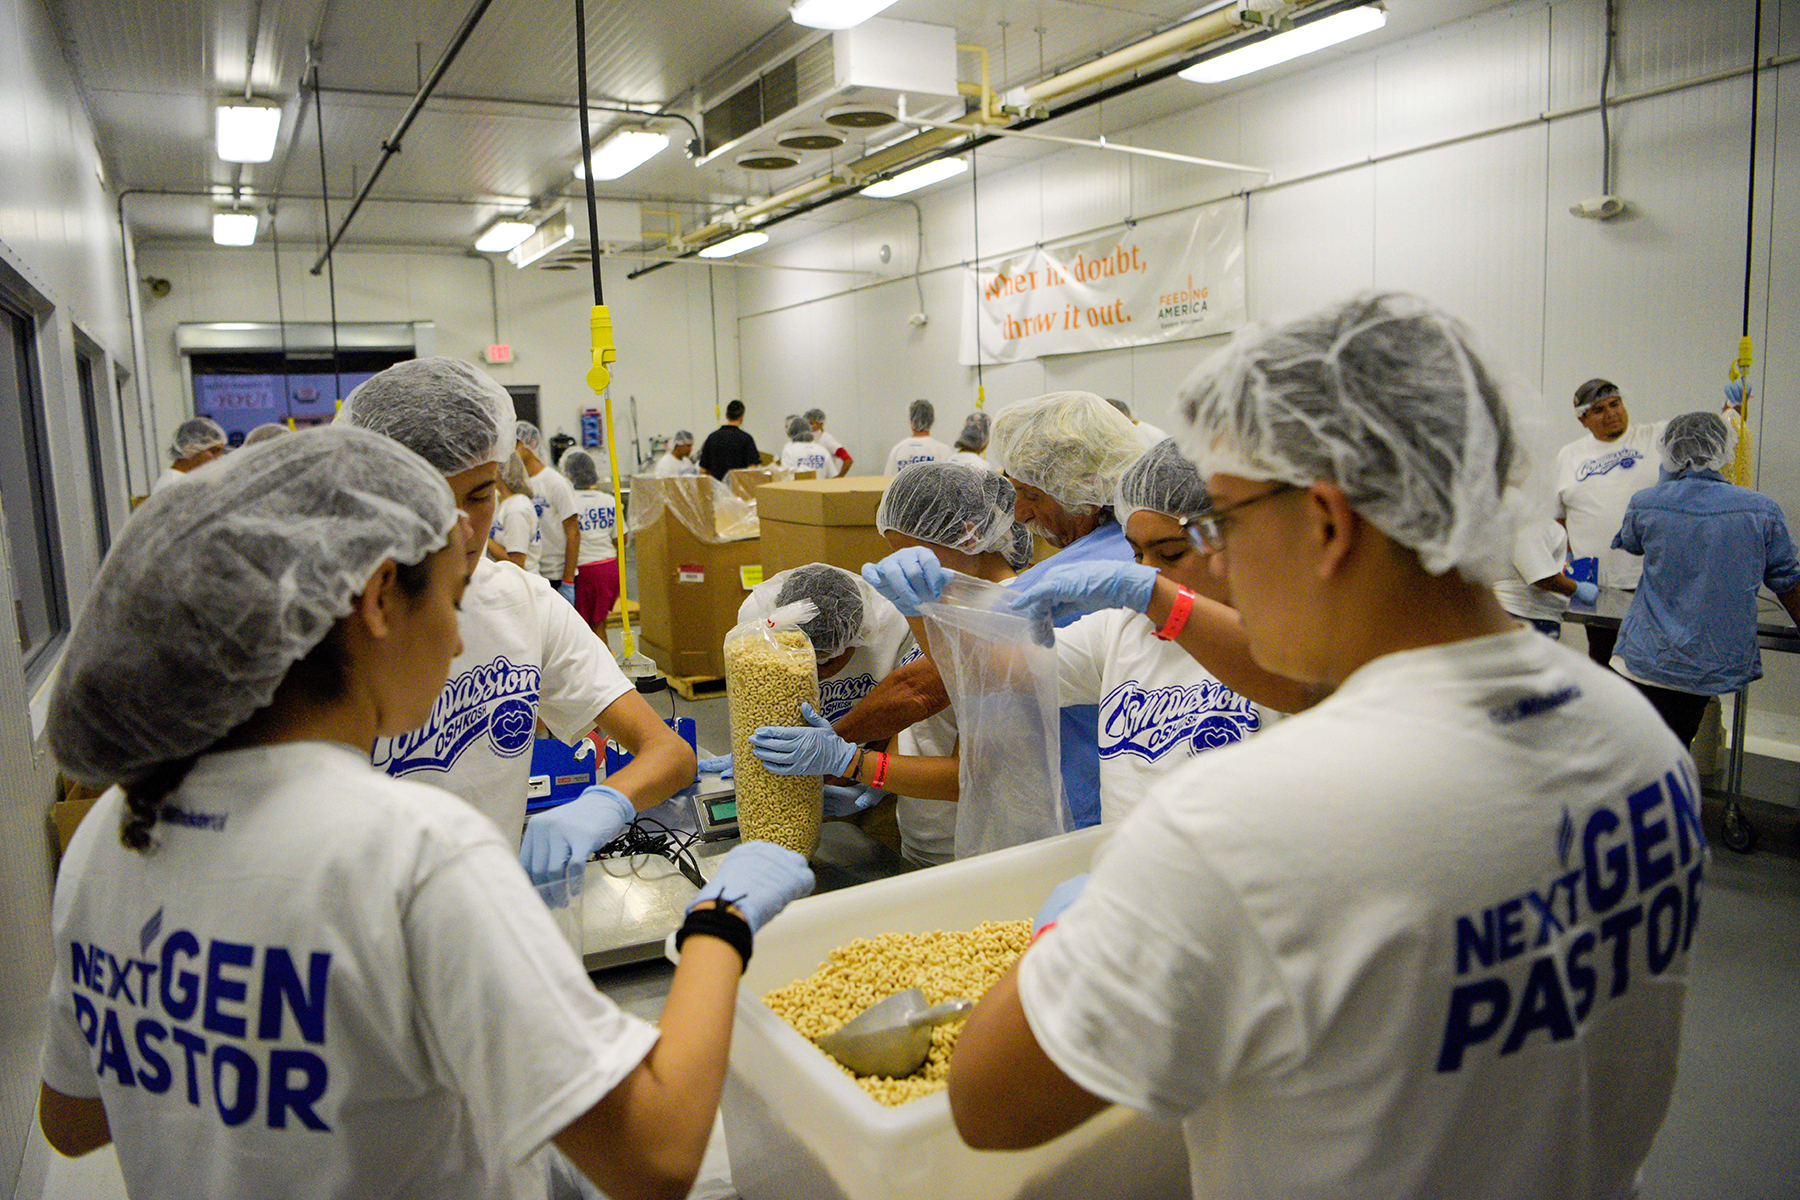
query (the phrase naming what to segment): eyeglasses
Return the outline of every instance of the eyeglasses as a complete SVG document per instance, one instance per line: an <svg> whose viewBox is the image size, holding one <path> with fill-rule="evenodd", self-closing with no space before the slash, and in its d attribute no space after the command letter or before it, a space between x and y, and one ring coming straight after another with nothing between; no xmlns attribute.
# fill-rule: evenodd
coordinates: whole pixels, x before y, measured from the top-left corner
<svg viewBox="0 0 1800 1200"><path fill-rule="evenodd" d="M1212 511L1185 524L1185 531L1195 547L1205 553L1211 554L1223 552L1231 515L1257 503L1289 491L1298 490L1296 484L1280 483L1269 490L1233 504Z"/></svg>

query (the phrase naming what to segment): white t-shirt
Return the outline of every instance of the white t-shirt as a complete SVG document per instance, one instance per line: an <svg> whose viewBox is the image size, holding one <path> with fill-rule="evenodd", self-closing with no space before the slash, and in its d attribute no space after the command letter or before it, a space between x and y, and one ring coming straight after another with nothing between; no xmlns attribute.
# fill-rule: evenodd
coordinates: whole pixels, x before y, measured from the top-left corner
<svg viewBox="0 0 1800 1200"><path fill-rule="evenodd" d="M523 553L526 557L525 568L535 574L541 556L542 534L532 499L523 495L509 495L497 508L490 535L508 553Z"/></svg>
<svg viewBox="0 0 1800 1200"><path fill-rule="evenodd" d="M1122 608L1096 612L1056 631L1061 705L1097 705L1101 822L1117 823L1162 779L1178 765L1203 752L1236 743L1267 727L1273 714L1224 686L1175 642L1157 639L1148 617Z"/></svg>
<svg viewBox="0 0 1800 1200"><path fill-rule="evenodd" d="M1134 423L1134 431L1141 445L1147 450L1151 448L1169 436L1165 431L1147 421L1139 420Z"/></svg>
<svg viewBox="0 0 1800 1200"><path fill-rule="evenodd" d="M1554 520L1523 521L1515 534L1512 557L1514 577L1496 582L1492 587L1503 609L1511 615L1527 619L1560 621L1569 608L1569 596L1531 586L1534 581L1562 574L1569 539L1562 526Z"/></svg>
<svg viewBox="0 0 1800 1200"><path fill-rule="evenodd" d="M895 445L888 456L884 473L891 476L898 473L903 467L915 464L950 460L956 453L951 447L929 436L914 436L903 440Z"/></svg>
<svg viewBox="0 0 1800 1200"><path fill-rule="evenodd" d="M1644 425L1632 424L1618 440L1603 443L1588 434L1560 449L1557 466L1557 493L1553 515L1566 522L1571 551L1576 559L1599 556L1599 585L1634 590L1642 573L1642 557L1610 548L1622 522L1627 503L1634 493L1658 483L1660 467L1658 447L1667 421Z"/></svg>
<svg viewBox="0 0 1800 1200"><path fill-rule="evenodd" d="M800 470L811 470L817 472L819 478L832 478L836 476L839 464L825 447L817 442L802 442L788 441L782 448L778 461L780 466Z"/></svg>
<svg viewBox="0 0 1800 1200"><path fill-rule="evenodd" d="M562 522L575 513L574 489L566 478L552 468L547 467L530 479L542 535L539 570L547 578L560 581L563 577L566 541Z"/></svg>
<svg viewBox="0 0 1800 1200"><path fill-rule="evenodd" d="M578 567L592 563L610 561L616 558L616 502L612 494L598 490L582 490L574 493L575 510L581 533Z"/></svg>
<svg viewBox="0 0 1800 1200"><path fill-rule="evenodd" d="M110 789L77 831L60 872L52 916L55 967L42 1078L65 1095L102 1099L129 1193L136 1199L244 1196L538 1200L544 1189L539 1149L607 1093L645 1057L658 1033L597 992L494 827L441 790L382 776L346 746L306 741L203 757L167 803L153 856L128 851L117 840L123 795Z"/></svg>
<svg viewBox="0 0 1800 1200"><path fill-rule="evenodd" d="M169 486L183 481L188 478L188 474L172 466L167 468L156 478L151 487L150 494L154 494Z"/></svg>
<svg viewBox="0 0 1800 1200"><path fill-rule="evenodd" d="M482 560L464 592L458 623L465 650L450 665L447 685L422 728L394 738L378 738L371 753L374 765L388 774L433 784L456 794L488 816L515 847L522 833L535 728L540 717L552 734L570 745L593 728L597 715L632 688L606 646L541 576L529 575L512 564Z"/></svg>
<svg viewBox="0 0 1800 1200"><path fill-rule="evenodd" d="M834 477L845 469L842 443L828 432L821 430L814 430L814 440L825 449L834 461L834 465L828 477Z"/></svg>
<svg viewBox="0 0 1800 1200"><path fill-rule="evenodd" d="M871 637L868 644L858 646L843 666L831 677L820 681L821 696L817 711L829 721L835 721L845 714L895 668L921 656L906 620L892 604L878 595L864 591L865 602L876 604ZM752 620L756 598L746 598L738 612L739 624ZM776 584L786 573L771 576L767 583Z"/></svg>
<svg viewBox="0 0 1800 1200"><path fill-rule="evenodd" d="M1661 1124L1675 1078L1688 949L1705 861L1695 766L1646 701L1625 681L1529 630L1510 633L1386 656L1361 668L1324 702L1250 740L1172 770L1105 847L1085 890L1022 961L1020 996L1035 1038L1061 1070L1091 1094L1184 1122L1196 1197L1626 1197Z"/></svg>
<svg viewBox="0 0 1800 1200"><path fill-rule="evenodd" d="M666 452L655 460L651 468L643 473L651 477L664 478L698 474L699 468L692 460L692 455L685 459L678 459L671 453Z"/></svg>
<svg viewBox="0 0 1800 1200"><path fill-rule="evenodd" d="M972 451L962 450L954 450L952 460L990 471L998 471L997 467L987 461L983 456Z"/></svg>

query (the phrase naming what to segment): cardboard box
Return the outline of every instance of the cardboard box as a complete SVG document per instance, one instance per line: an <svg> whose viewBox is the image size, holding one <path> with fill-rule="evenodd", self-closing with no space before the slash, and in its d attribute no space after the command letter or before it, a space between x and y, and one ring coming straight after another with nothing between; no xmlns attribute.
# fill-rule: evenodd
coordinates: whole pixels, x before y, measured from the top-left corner
<svg viewBox="0 0 1800 1200"><path fill-rule="evenodd" d="M892 550L875 528L875 516L890 478L864 476L770 484L757 489L756 497L762 529L764 576L814 562L823 562L855 572L866 562L878 561Z"/></svg>
<svg viewBox="0 0 1800 1200"><path fill-rule="evenodd" d="M761 541L756 537L733 541L702 540L670 506L676 505L704 529L715 529L710 476L661 479L639 478L636 487L647 495L649 488L675 492L651 524L636 534L641 633L645 652L664 672L684 676L723 676L723 637L736 623L736 610L748 592L740 575L740 568L761 564Z"/></svg>

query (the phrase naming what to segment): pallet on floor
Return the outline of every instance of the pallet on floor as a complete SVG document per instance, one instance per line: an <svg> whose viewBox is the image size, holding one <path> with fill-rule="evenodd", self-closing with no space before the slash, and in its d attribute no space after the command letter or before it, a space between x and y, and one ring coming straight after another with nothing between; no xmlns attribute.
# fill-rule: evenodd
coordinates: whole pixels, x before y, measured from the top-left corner
<svg viewBox="0 0 1800 1200"><path fill-rule="evenodd" d="M640 606L636 600L622 598L614 606L608 616L606 624L610 627L622 627L623 614L629 614L635 630L639 620Z"/></svg>
<svg viewBox="0 0 1800 1200"><path fill-rule="evenodd" d="M708 676L682 676L671 674L667 678L671 686L682 699L689 701L701 700L719 697L725 695L725 681L722 677Z"/></svg>

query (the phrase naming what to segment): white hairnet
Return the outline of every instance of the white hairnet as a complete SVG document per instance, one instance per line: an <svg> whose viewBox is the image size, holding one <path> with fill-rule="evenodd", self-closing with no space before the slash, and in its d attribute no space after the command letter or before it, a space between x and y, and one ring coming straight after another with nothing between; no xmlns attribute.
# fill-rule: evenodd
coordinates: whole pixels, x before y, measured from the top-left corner
<svg viewBox="0 0 1800 1200"><path fill-rule="evenodd" d="M1183 390L1182 407L1192 425L1182 445L1205 477L1221 474L1307 486L1322 481L1340 486L1355 511L1400 544L1416 552L1426 570L1437 575L1454 568L1473 581L1492 581L1508 569L1513 524L1524 503L1518 489L1527 469L1496 371L1478 356L1462 323L1413 295L1370 293L1277 327L1260 324L1244 329L1191 376Z"/></svg>
<svg viewBox="0 0 1800 1200"><path fill-rule="evenodd" d="M542 435L537 426L530 422L518 419L515 424L515 443L524 445L536 455L542 456Z"/></svg>
<svg viewBox="0 0 1800 1200"><path fill-rule="evenodd" d="M694 442L694 436L691 431L683 429L675 431L670 444L674 446L683 445L692 445Z"/></svg>
<svg viewBox="0 0 1800 1200"><path fill-rule="evenodd" d="M291 432L287 426L276 422L270 422L256 426L244 437L243 446L251 446Z"/></svg>
<svg viewBox="0 0 1800 1200"><path fill-rule="evenodd" d="M1099 396L1085 392L1058 392L1013 403L1000 411L993 423L992 444L1004 473L1044 492L1078 516L1112 504L1120 475L1143 452L1132 423Z"/></svg>
<svg viewBox="0 0 1800 1200"><path fill-rule="evenodd" d="M754 588L740 609L740 622L762 618L776 609L804 600L812 601L818 611L801 625L821 663L852 647L873 642L882 605L890 604L858 575L827 564L813 563L778 573Z"/></svg>
<svg viewBox="0 0 1800 1200"><path fill-rule="evenodd" d="M823 409L815 407L807 410L803 415L809 423L824 424L826 420L826 414Z"/></svg>
<svg viewBox="0 0 1800 1200"><path fill-rule="evenodd" d="M1621 395L1619 388L1609 380L1594 378L1585 382L1576 389L1573 399L1573 404L1577 417L1584 416L1593 407L1603 401Z"/></svg>
<svg viewBox="0 0 1800 1200"><path fill-rule="evenodd" d="M1693 412L1674 417L1667 424L1659 446L1662 464L1672 474L1687 470L1721 470L1736 455L1737 433L1723 417L1710 412Z"/></svg>
<svg viewBox="0 0 1800 1200"><path fill-rule="evenodd" d="M991 426L989 416L984 412L978 411L969 414L955 444L955 448L981 453L988 447Z"/></svg>
<svg viewBox="0 0 1800 1200"><path fill-rule="evenodd" d="M786 420L785 427L787 438L794 442L810 442L815 439L810 424L806 418L798 415L790 415Z"/></svg>
<svg viewBox="0 0 1800 1200"><path fill-rule="evenodd" d="M929 431L935 423L935 410L930 401L923 399L915 399L909 406L909 418L912 429Z"/></svg>
<svg viewBox="0 0 1800 1200"><path fill-rule="evenodd" d="M969 555L1001 550L1011 545L1015 490L1003 475L961 462L945 461L904 466L885 490L875 519L878 532L892 531Z"/></svg>
<svg viewBox="0 0 1800 1200"><path fill-rule="evenodd" d="M1169 437L1157 443L1128 468L1121 478L1114 507L1116 517L1121 525L1128 523L1131 515L1140 510L1157 512L1185 522L1210 513L1212 502L1198 468L1180 452L1175 438Z"/></svg>
<svg viewBox="0 0 1800 1200"><path fill-rule="evenodd" d="M586 449L572 448L564 452L558 468L576 489L591 490L601 486L602 477L595 459Z"/></svg>
<svg viewBox="0 0 1800 1200"><path fill-rule="evenodd" d="M501 466L501 477L508 490L515 494L531 496L529 480L522 458L514 451L508 455L507 459Z"/></svg>
<svg viewBox="0 0 1800 1200"><path fill-rule="evenodd" d="M334 423L354 425L392 438L427 460L447 477L487 463L503 464L514 450L503 434L515 417L511 396L486 373L466 362L446 357L431 357L401 362L377 374L354 389L341 406Z"/></svg>
<svg viewBox="0 0 1800 1200"><path fill-rule="evenodd" d="M269 702L290 667L322 641L385 559L411 565L443 546L459 515L451 492L435 467L388 438L351 427L333 426L301 431L239 452L182 485L153 494L134 513L104 562L69 641L52 695L48 730L59 763L70 775L93 786L133 781L154 766L200 753Z"/></svg>
<svg viewBox="0 0 1800 1200"><path fill-rule="evenodd" d="M182 422L177 428L167 451L171 462L189 457L215 446L224 446L228 444L227 434L218 423L207 417L195 417Z"/></svg>

